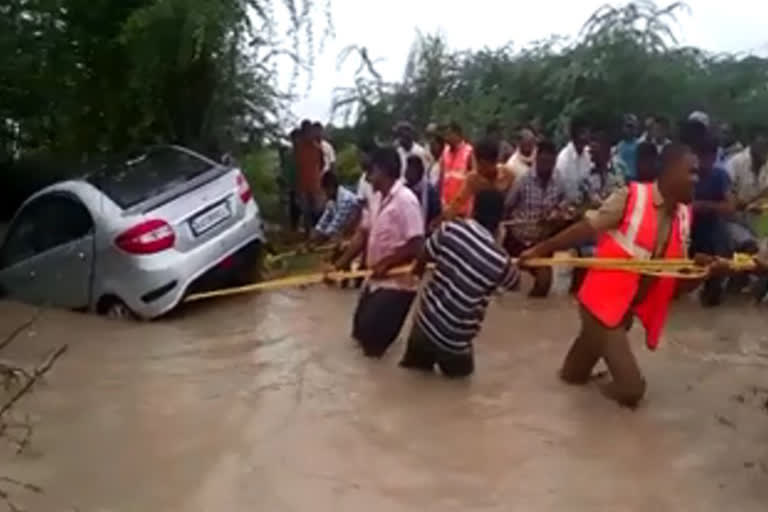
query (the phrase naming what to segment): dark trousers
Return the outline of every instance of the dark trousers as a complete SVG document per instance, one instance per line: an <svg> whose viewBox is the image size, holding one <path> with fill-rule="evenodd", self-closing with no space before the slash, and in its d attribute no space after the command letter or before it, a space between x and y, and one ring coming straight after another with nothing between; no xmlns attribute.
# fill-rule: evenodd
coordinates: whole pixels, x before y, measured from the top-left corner
<svg viewBox="0 0 768 512"><path fill-rule="evenodd" d="M308 238L319 220L323 212L323 206L321 202L321 199L318 194L308 193L304 193L300 194L299 199L305 233Z"/></svg>
<svg viewBox="0 0 768 512"><path fill-rule="evenodd" d="M407 317L408 313L416 295L414 291L390 289L378 289L372 292L367 285L362 292L354 315L352 336L356 339L363 349L365 355L369 357L381 357L396 339Z"/></svg>
<svg viewBox="0 0 768 512"><path fill-rule="evenodd" d="M288 191L288 211L290 227L293 232L297 231L299 226L299 222L302 214L296 191L292 189Z"/></svg>
<svg viewBox="0 0 768 512"><path fill-rule="evenodd" d="M733 253L726 223L723 219L715 219L703 225L694 222L692 234L691 254L701 253L709 255L730 258ZM725 277L712 277L705 280L700 293L701 304L707 307L717 306L721 303L726 281Z"/></svg>
<svg viewBox="0 0 768 512"><path fill-rule="evenodd" d="M418 323L415 321L407 343L406 351L399 365L405 368L432 372L436 364L439 368L442 374L450 378L461 378L471 375L474 370L474 359L472 351L467 354L456 354L442 350L433 343L426 335Z"/></svg>
<svg viewBox="0 0 768 512"><path fill-rule="evenodd" d="M644 396L646 384L630 346L627 332L631 326L633 318L629 312L624 321L614 328L606 327L584 307L580 305L581 331L569 350L560 373L561 379L572 384L586 384L591 379L593 369L600 359L604 359L613 380L602 386L602 390L605 395L625 406L635 407Z"/></svg>

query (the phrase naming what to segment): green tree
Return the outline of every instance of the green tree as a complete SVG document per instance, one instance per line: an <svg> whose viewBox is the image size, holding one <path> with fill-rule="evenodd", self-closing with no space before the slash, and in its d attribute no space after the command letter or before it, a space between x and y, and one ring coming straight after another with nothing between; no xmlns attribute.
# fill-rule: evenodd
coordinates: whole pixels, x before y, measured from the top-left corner
<svg viewBox="0 0 768 512"><path fill-rule="evenodd" d="M393 123L407 118L421 127L432 121L458 120L469 128L471 137L480 135L490 121L500 120L510 128L539 119L544 130L560 141L564 139L568 121L578 115L588 115L593 121L617 127L623 113L657 114L677 120L694 109L703 109L715 116L743 126L762 121L768 113L768 59L752 56L714 55L699 49L679 46L675 28L676 16L689 9L679 1L660 8L652 1L642 0L618 7L604 6L588 17L579 36L572 40L556 36L518 49L511 44L495 49L488 48L477 51L451 51L442 35L418 35L410 53L402 81L387 84L375 71L375 59L365 54L367 65L360 67L354 88L340 90L336 105L340 117L351 115L356 127L371 136L388 132Z"/></svg>
<svg viewBox="0 0 768 512"><path fill-rule="evenodd" d="M7 0L0 8L0 51L4 57L0 67L0 133L6 155L40 151L64 153L78 157L100 151L114 151L149 142L176 142L205 149L211 146L262 140L277 129L290 91L277 91L275 67L281 59L291 59L298 68L310 66L316 51L312 20L318 9L330 10L327 2L318 5L312 0L77 0ZM275 22L279 9L288 14L290 43L286 46Z"/></svg>

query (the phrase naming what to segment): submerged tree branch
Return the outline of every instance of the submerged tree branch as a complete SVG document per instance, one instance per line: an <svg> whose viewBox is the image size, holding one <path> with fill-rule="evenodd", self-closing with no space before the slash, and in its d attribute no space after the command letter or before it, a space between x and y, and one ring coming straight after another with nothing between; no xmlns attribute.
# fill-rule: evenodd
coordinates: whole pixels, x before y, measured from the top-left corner
<svg viewBox="0 0 768 512"><path fill-rule="evenodd" d="M50 353L43 363L36 367L29 378L23 384L0 408L0 419L4 415L26 394L31 390L35 383L51 369L56 360L64 354L68 349L68 345L63 345Z"/></svg>
<svg viewBox="0 0 768 512"><path fill-rule="evenodd" d="M35 323L39 318L41 314L41 310L38 309L32 316L31 318L17 327L8 335L0 342L0 350L4 349L14 341L19 335L25 331Z"/></svg>

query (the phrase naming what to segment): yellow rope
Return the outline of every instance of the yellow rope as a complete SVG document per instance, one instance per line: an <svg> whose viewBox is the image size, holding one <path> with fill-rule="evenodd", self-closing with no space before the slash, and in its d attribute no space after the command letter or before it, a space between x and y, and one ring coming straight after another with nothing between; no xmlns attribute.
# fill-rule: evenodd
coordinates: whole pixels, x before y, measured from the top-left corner
<svg viewBox="0 0 768 512"><path fill-rule="evenodd" d="M559 265L580 268L593 268L609 270L620 270L658 277L671 277L683 279L699 279L707 276L708 271L706 267L696 266L693 260L683 259L648 260L599 258L587 258L556 256L552 258L531 259L524 264L529 267L555 266ZM189 302L218 297L316 284L326 281L339 282L346 279L367 278L371 276L371 270L356 270L325 273L316 273L293 276L237 287L189 295L184 301ZM748 255L737 254L728 263L730 268L738 271L753 270L755 266L753 258ZM390 270L388 274L393 276L407 274L413 269L410 265ZM512 263L518 263L518 259L512 259Z"/></svg>

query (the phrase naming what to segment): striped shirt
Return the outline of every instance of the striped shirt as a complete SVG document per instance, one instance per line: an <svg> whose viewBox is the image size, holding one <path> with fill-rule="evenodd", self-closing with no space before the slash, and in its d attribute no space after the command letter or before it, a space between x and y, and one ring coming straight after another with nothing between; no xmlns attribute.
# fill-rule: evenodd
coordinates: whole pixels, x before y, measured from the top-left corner
<svg viewBox="0 0 768 512"><path fill-rule="evenodd" d="M459 219L444 223L426 242L425 249L430 258L435 260L435 269L429 282L425 287L417 319L420 326L429 339L440 349L456 354L471 352L472 341L479 331L492 293L500 286L511 288L518 282L519 274L516 265L512 264L507 255L496 243L492 234L473 219Z"/></svg>

